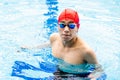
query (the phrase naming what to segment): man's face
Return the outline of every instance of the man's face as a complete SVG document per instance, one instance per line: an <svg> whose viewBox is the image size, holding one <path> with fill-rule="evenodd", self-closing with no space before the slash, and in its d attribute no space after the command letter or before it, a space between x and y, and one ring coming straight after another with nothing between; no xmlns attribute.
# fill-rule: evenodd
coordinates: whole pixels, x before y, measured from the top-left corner
<svg viewBox="0 0 120 80"><path fill-rule="evenodd" d="M77 25L72 21L70 20L62 20L62 21L58 23L58 29L61 37L63 41L69 41L75 37L76 37L76 34L78 31Z"/></svg>

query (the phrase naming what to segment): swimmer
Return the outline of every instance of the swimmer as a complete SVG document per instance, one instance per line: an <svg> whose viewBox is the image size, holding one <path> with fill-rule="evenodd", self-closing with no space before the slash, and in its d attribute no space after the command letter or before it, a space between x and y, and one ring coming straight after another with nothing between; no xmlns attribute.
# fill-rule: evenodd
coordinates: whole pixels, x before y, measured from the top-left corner
<svg viewBox="0 0 120 80"><path fill-rule="evenodd" d="M85 41L80 38L77 34L80 28L80 19L78 13L74 10L70 9L66 9L64 10L60 13L60 14L58 18L58 33L55 33L51 34L50 38L50 42L47 43L42 45L37 46L37 48L42 48L47 46L51 46L52 50L52 54L54 57L62 60L66 63L73 65L80 65L88 63L86 64L92 64L97 65L99 64L97 60L95 52L89 47ZM59 68L61 72L66 73L73 73L71 72L70 72L66 70L65 70L61 67ZM95 79L94 78L93 76L92 73L86 75L87 77ZM21 48L25 48L27 47L23 47ZM60 65L62 64L57 64ZM63 67L65 67L64 65Z"/></svg>

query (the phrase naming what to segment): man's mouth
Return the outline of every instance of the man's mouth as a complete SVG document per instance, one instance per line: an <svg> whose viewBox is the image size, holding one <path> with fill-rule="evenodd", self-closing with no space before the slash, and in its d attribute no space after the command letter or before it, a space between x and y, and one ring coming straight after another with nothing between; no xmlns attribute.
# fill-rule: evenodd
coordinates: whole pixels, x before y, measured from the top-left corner
<svg viewBox="0 0 120 80"><path fill-rule="evenodd" d="M71 35L65 34L62 35L65 36L69 36Z"/></svg>
<svg viewBox="0 0 120 80"><path fill-rule="evenodd" d="M66 34L61 35L65 38L68 38L72 35Z"/></svg>

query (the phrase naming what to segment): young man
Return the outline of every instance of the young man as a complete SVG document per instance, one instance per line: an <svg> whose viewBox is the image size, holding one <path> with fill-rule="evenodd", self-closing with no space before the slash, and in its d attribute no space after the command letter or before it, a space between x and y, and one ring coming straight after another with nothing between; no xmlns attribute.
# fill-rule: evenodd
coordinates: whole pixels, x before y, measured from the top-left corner
<svg viewBox="0 0 120 80"><path fill-rule="evenodd" d="M78 13L75 11L71 9L65 9L60 15L58 18L58 31L59 31L58 33L54 33L50 36L50 40L52 49L52 55L57 58L61 59L67 63L74 65L78 65L86 63L91 64L98 64L94 51L79 37L78 38L77 32L78 34L78 30L80 26ZM66 70L65 72L67 72Z"/></svg>
<svg viewBox="0 0 120 80"><path fill-rule="evenodd" d="M95 54L91 48L77 35L80 23L79 25L79 18L77 12L73 10L69 9L65 9L60 15L58 19L58 28L59 32L58 33L54 33L50 36L50 40L52 48L52 52L53 56L64 60L66 62L72 64L82 64L86 62L92 64L98 64L98 62L97 62Z"/></svg>
<svg viewBox="0 0 120 80"><path fill-rule="evenodd" d="M64 73L75 73L79 74L80 73L78 72L83 73L78 70L74 70L75 66L80 65L87 64L85 65L90 64L92 64L97 65L98 63L97 58L96 60L96 56L93 50L79 37L78 38L77 32L78 34L78 29L80 28L79 17L77 12L71 9L66 9L59 15L58 20L58 31L60 32L56 33L53 33L50 37L50 42L52 50L52 55L56 58L63 60L64 63L58 63L59 67L59 70ZM94 76L89 73L88 74L84 74L84 77L88 77L92 78ZM74 68L72 68L72 69L65 65L64 65L65 63L73 66ZM38 48L42 48L46 46L45 45L42 45L38 46Z"/></svg>

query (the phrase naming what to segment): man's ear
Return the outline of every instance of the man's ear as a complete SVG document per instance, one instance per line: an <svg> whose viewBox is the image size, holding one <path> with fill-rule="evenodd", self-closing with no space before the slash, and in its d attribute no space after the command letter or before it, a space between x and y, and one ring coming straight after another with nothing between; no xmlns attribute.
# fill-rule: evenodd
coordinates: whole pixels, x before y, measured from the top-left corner
<svg viewBox="0 0 120 80"><path fill-rule="evenodd" d="M77 27L80 28L80 24L77 24Z"/></svg>
<svg viewBox="0 0 120 80"><path fill-rule="evenodd" d="M76 33L78 33L79 28L77 27Z"/></svg>

